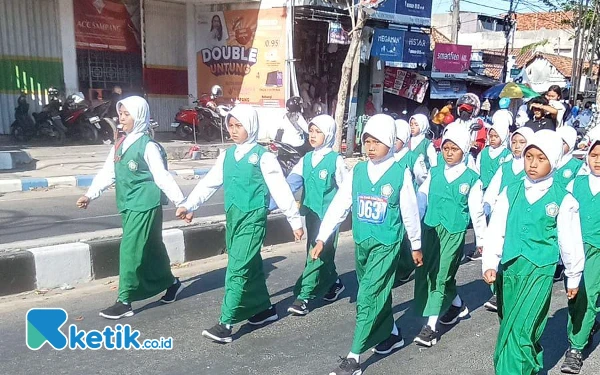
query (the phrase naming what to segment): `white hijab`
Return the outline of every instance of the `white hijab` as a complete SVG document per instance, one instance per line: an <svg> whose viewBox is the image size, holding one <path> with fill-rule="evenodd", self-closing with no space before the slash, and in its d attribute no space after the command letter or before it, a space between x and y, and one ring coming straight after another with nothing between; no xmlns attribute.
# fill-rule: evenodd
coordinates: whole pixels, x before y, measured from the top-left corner
<svg viewBox="0 0 600 375"><path fill-rule="evenodd" d="M333 117L328 115L320 115L313 118L309 125L309 129L311 124L315 126L325 135L325 139L323 144L315 149L315 152L322 152L324 154L330 151L334 145L336 132L336 125L335 121Z"/></svg>
<svg viewBox="0 0 600 375"><path fill-rule="evenodd" d="M535 147L541 150L547 157L551 167L550 173L546 176L538 180L532 181L533 182L539 182L550 178L558 167L563 154L563 142L561 137L554 131L546 129L542 129L534 133L531 141L528 140L528 144L523 153L525 156L526 151L532 147Z"/></svg>
<svg viewBox="0 0 600 375"><path fill-rule="evenodd" d="M467 158L469 157L469 153L471 148L471 142L470 133L465 129L461 127L452 127L447 130L444 134L442 140L442 147L446 141L451 141L459 147L463 153L463 158L461 162L464 163Z"/></svg>
<svg viewBox="0 0 600 375"><path fill-rule="evenodd" d="M231 117L233 117L239 121L242 125L248 134L248 138L242 143L236 146L244 146L249 145L248 150L256 144L259 124L258 115L254 107L250 105L244 104L239 104L232 109L228 114L226 118L226 124L228 124Z"/></svg>
<svg viewBox="0 0 600 375"><path fill-rule="evenodd" d="M391 116L383 114L377 114L369 118L364 128L362 138L364 144L365 135L368 134L376 139L380 142L389 147L389 151L385 158L376 162L378 164L388 159L394 155L394 149L396 138L396 128L394 120Z"/></svg>
<svg viewBox="0 0 600 375"><path fill-rule="evenodd" d="M136 141L141 137L148 132L150 116L149 107L147 101L143 98L139 96L131 96L117 102L116 107L118 113L122 105L129 113L134 120L134 127L130 132L126 134L126 137L122 144L122 152L124 152Z"/></svg>
<svg viewBox="0 0 600 375"><path fill-rule="evenodd" d="M408 122L404 120L400 119L396 120L395 119L396 134L396 138L404 143L404 147L403 148L407 147L411 137L410 126Z"/></svg>
<svg viewBox="0 0 600 375"><path fill-rule="evenodd" d="M559 164L558 168L560 168L566 164L572 159L572 155L575 149L577 140L577 131L570 126L562 126L555 131L568 146L570 151L563 155Z"/></svg>
<svg viewBox="0 0 600 375"><path fill-rule="evenodd" d="M586 164L589 168L589 154L595 145L600 143L600 138L595 138L597 139L593 139L590 141L590 145L587 151L586 150L585 161ZM600 175L595 175L592 171L590 167L589 170L590 175L595 177L600 178Z"/></svg>

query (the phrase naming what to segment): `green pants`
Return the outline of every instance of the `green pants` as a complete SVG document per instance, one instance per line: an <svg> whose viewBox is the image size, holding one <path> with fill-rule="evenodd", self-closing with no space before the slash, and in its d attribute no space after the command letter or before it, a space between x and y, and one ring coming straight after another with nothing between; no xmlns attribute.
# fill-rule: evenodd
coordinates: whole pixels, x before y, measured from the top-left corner
<svg viewBox="0 0 600 375"><path fill-rule="evenodd" d="M598 305L598 299L600 295L600 249L586 243L585 248L586 258L584 268L582 283L576 297L568 303L569 314L567 330L571 347L578 350L583 350L587 344L589 336L595 321L596 316L600 309Z"/></svg>
<svg viewBox="0 0 600 375"><path fill-rule="evenodd" d="M248 212L242 211L232 205L226 213L226 245L228 253L228 261L225 280L225 292L222 305L220 322L226 324L234 324L247 319L267 309L271 306L270 298L263 269L263 261L260 253L266 232L267 214L267 209L263 208Z"/></svg>
<svg viewBox="0 0 600 375"><path fill-rule="evenodd" d="M442 315L450 306L457 294L456 281L455 277L461 261L466 232L451 234L441 225L430 227L424 224L422 234L423 266L416 269L415 276L414 297L415 311L425 317Z"/></svg>
<svg viewBox="0 0 600 375"><path fill-rule="evenodd" d="M129 303L149 298L163 291L173 284L174 277L171 271L169 257L162 239L162 207L159 206L150 210L142 212L127 211L121 212L123 231L123 236L120 244L119 269L119 279L118 300L125 303Z"/></svg>
<svg viewBox="0 0 600 375"><path fill-rule="evenodd" d="M398 267L396 274L395 281L396 284L402 282L399 280L405 280L410 277L410 274L414 271L416 267L413 260L412 255L412 247L407 234L405 234L401 243L401 247L399 256Z"/></svg>
<svg viewBox="0 0 600 375"><path fill-rule="evenodd" d="M357 312L355 332L351 352L361 354L389 337L393 328L394 320L393 316L391 292L395 276L400 248L400 242L387 246L380 243L372 237L356 245L355 252L356 272L359 285L357 297Z"/></svg>
<svg viewBox="0 0 600 375"><path fill-rule="evenodd" d="M503 265L497 276L496 283L498 303L498 314L500 321L500 326L494 356L496 375L535 375L543 368L543 349L539 343L546 324L551 298L554 272L557 264L540 267L536 266L524 257L521 256Z"/></svg>
<svg viewBox="0 0 600 375"><path fill-rule="evenodd" d="M318 259L312 260L310 253L315 244L321 223L321 221L317 214L309 210L305 216L307 233L307 257L304 271L296 283L294 291L294 295L299 299L306 301L324 296L336 281L338 277L335 264L335 253L337 245L338 232L334 233L324 245L323 251Z"/></svg>

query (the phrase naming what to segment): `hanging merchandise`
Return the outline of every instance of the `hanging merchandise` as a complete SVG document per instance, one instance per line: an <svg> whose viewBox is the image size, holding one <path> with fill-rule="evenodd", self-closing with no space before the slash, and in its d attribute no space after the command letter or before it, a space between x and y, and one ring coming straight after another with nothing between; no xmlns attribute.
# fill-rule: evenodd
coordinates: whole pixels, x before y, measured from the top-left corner
<svg viewBox="0 0 600 375"><path fill-rule="evenodd" d="M349 33L343 29L341 22L333 22L329 21L328 42L330 44L342 44L346 45L350 44L350 40Z"/></svg>
<svg viewBox="0 0 600 375"><path fill-rule="evenodd" d="M406 71L392 67L386 67L385 70L384 91L396 95L421 103L423 102L427 90L429 86L429 81L426 77L416 73Z"/></svg>

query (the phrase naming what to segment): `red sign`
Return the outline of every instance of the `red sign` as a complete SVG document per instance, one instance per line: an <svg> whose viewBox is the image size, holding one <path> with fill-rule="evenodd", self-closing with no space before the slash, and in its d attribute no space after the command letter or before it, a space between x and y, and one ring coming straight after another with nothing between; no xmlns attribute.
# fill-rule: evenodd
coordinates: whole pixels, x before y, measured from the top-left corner
<svg viewBox="0 0 600 375"><path fill-rule="evenodd" d="M393 67L385 67L384 91L396 95L421 103L423 102L429 83L426 77L416 73L403 70Z"/></svg>
<svg viewBox="0 0 600 375"><path fill-rule="evenodd" d="M126 52L140 52L140 36L139 17L140 13L139 2L124 0L78 0L73 2L74 6L75 30L76 47L80 49L107 50ZM137 26L133 20L138 20Z"/></svg>
<svg viewBox="0 0 600 375"><path fill-rule="evenodd" d="M433 62L433 66L431 76L434 78L466 78L470 67L471 53L471 46L465 46L461 45L436 43L434 51Z"/></svg>

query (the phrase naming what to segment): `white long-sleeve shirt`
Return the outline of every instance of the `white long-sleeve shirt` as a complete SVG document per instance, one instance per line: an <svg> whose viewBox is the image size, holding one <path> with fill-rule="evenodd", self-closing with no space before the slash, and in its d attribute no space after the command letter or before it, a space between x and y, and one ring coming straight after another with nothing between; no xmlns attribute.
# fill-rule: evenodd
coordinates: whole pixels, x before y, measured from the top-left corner
<svg viewBox="0 0 600 375"><path fill-rule="evenodd" d="M344 181L331 203L322 221L317 239L326 242L331 235L345 219L350 211L353 201L352 187L353 183L354 170L352 170ZM403 185L399 193L399 203L402 219L404 225L413 250L419 250L421 247L421 230L417 202L410 172L407 168L404 175ZM376 165L369 160L367 167L368 177L372 183L376 183L395 162L395 159L392 157Z"/></svg>
<svg viewBox="0 0 600 375"><path fill-rule="evenodd" d="M486 230L486 222L483 210L483 194L481 181L477 180L473 187L470 189L468 197L468 206L470 215L473 225L476 241L476 246L483 246L484 234ZM431 173L418 190L417 195L420 217L424 217L429 203L428 198L431 181ZM467 170L467 166L463 162L453 166L445 165L444 172L444 176L449 183L453 182L463 174Z"/></svg>
<svg viewBox="0 0 600 375"><path fill-rule="evenodd" d="M437 166L438 159L438 155L432 142L431 142L427 148L426 153L430 163L430 167L434 167ZM411 138L409 145L410 149L414 151L414 150L421 142L425 140L425 134L421 134Z"/></svg>
<svg viewBox="0 0 600 375"><path fill-rule="evenodd" d="M147 164L156 184L175 205L181 204L184 200L184 196L179 187L170 173L164 166L159 146L153 142L149 142L146 146L144 154L144 159ZM115 149L113 146L102 168L94 178L90 187L85 195L93 200L99 197L102 193L105 190L115 182L114 157L115 153ZM140 137L132 137L133 141L127 142L127 137L123 144L123 150L126 150L136 140Z"/></svg>
<svg viewBox="0 0 600 375"><path fill-rule="evenodd" d="M567 278L567 288L572 289L578 287L584 267L585 256L582 238L579 211L579 204L571 194L567 194L560 205L557 220L558 243ZM506 224L509 219L508 215L509 205L507 194L507 189L504 189L498 199L486 233L482 262L482 272L492 269L497 270L502 257L506 232ZM554 180L550 178L535 184L528 179L524 179L525 189L525 197L531 205L543 197L548 192Z"/></svg>
<svg viewBox="0 0 600 375"><path fill-rule="evenodd" d="M343 182L348 174L349 173L346 165L342 157L339 154L336 161L336 168L335 177L336 183L338 187L342 186ZM315 167L321 162L326 155L334 151L330 148L324 148L317 150L313 151L311 162L312 166ZM290 174L296 174L303 177L303 173L304 155L299 161L293 168Z"/></svg>
<svg viewBox="0 0 600 375"><path fill-rule="evenodd" d="M412 166L412 170L417 184L419 186L424 182L427 177L428 173L427 167L426 167L423 155L417 155L417 157L414 166ZM399 161L411 150L407 147L404 147L399 151L394 154L394 160Z"/></svg>
<svg viewBox="0 0 600 375"><path fill-rule="evenodd" d="M281 170L281 168L276 158L272 153L267 152L262 155L260 162L260 167L263 177L271 195L277 205L282 211L286 217L292 229L295 230L302 228L302 223L296 202ZM201 179L197 185L187 198L183 204L179 205L184 207L189 211L194 211L202 204L206 202L223 184L223 173L225 153L221 153L218 157L214 165L203 179ZM257 143L235 145L234 157L237 161L241 160Z"/></svg>
<svg viewBox="0 0 600 375"><path fill-rule="evenodd" d="M499 168L492 179L486 190L483 198L483 202L489 204L493 212L494 208L499 195L500 195L500 189L503 177L503 169ZM510 161L512 170L515 175L523 171L524 169L524 162L523 158L516 159L514 158Z"/></svg>

